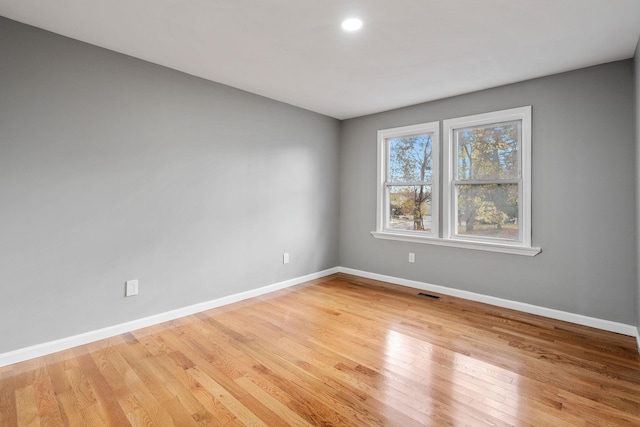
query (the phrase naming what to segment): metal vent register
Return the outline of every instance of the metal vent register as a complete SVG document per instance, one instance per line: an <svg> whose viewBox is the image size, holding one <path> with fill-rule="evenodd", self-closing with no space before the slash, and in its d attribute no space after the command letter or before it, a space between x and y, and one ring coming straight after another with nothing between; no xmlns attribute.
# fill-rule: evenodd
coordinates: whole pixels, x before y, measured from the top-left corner
<svg viewBox="0 0 640 427"><path fill-rule="evenodd" d="M437 300L438 300L442 297L434 295L421 292L417 294L418 296L425 297Z"/></svg>

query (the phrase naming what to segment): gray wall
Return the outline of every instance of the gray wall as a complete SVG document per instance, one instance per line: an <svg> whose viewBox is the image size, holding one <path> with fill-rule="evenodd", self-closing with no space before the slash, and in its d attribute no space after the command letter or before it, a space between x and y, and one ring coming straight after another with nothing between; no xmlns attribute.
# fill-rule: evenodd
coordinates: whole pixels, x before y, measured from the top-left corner
<svg viewBox="0 0 640 427"><path fill-rule="evenodd" d="M342 122L335 120L0 18L0 353L128 321L312 273L338 265L462 289L629 324L640 323L640 286L634 223L640 223L633 196L640 183L634 172L640 165L639 94L633 114L633 61L624 61ZM376 130L520 106L533 104L533 243L544 250L536 258L377 240L368 234L375 228ZM124 299L124 280L140 279L140 296ZM281 265L281 254L289 251L292 263ZM416 264L407 263L407 252L416 252ZM636 52L635 80L640 69Z"/></svg>
<svg viewBox="0 0 640 427"><path fill-rule="evenodd" d="M631 60L627 60L364 117L343 121L341 136L340 262L342 266L382 274L420 281L628 324L634 324L637 286L635 227L635 158L633 73ZM426 122L532 104L533 245L542 247L543 252L534 258L528 257L374 239L370 234L376 223L376 130ZM416 264L407 263L409 251L416 253Z"/></svg>
<svg viewBox="0 0 640 427"><path fill-rule="evenodd" d="M177 72L0 18L0 353L128 321L338 266L338 165L340 121ZM124 282L128 279L140 279L140 296L124 299ZM291 254L291 264L282 265L282 252Z"/></svg>

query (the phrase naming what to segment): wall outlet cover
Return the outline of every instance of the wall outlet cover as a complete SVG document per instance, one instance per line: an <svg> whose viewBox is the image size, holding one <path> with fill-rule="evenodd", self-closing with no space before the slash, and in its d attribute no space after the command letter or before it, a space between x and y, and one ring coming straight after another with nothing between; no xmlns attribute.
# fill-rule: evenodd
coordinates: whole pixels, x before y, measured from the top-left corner
<svg viewBox="0 0 640 427"><path fill-rule="evenodd" d="M125 294L126 297L138 295L138 291L139 281L137 280L128 280L130 281L126 281Z"/></svg>

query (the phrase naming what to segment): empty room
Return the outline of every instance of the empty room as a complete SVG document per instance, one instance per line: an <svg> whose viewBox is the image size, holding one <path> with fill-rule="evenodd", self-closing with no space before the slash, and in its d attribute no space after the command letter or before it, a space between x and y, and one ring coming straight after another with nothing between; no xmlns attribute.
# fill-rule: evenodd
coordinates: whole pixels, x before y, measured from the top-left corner
<svg viewBox="0 0 640 427"><path fill-rule="evenodd" d="M640 426L640 2L636 0L397 0L186 0L0 0L0 426Z"/></svg>

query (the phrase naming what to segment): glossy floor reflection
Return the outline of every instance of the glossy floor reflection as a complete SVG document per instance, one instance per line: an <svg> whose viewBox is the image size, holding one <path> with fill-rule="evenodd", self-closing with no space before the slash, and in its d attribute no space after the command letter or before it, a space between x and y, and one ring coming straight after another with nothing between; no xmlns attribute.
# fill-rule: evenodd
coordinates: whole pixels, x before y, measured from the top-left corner
<svg viewBox="0 0 640 427"><path fill-rule="evenodd" d="M281 291L12 366L0 368L0 426L33 425L187 426L288 425L424 426L459 425L537 426L640 425L640 361L633 338L449 297L435 300L416 296L417 290L344 275L335 275Z"/></svg>

